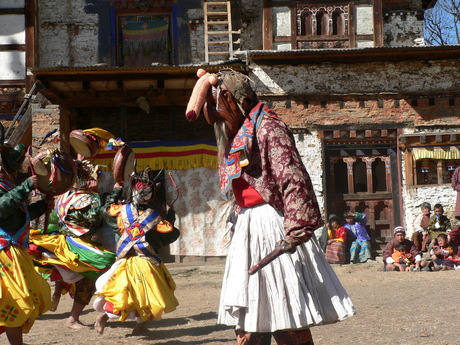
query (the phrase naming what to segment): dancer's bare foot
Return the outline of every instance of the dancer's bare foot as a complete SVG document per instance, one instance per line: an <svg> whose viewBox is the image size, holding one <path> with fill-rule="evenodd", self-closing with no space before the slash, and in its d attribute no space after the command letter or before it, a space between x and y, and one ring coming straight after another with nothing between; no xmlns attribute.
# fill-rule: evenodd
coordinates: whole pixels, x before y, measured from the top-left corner
<svg viewBox="0 0 460 345"><path fill-rule="evenodd" d="M68 318L66 322L67 327L73 329L84 329L88 327L82 323L78 320L75 320L72 316Z"/></svg>
<svg viewBox="0 0 460 345"><path fill-rule="evenodd" d="M136 325L133 329L131 334L134 335L136 335L141 334L146 332L148 330L145 327L145 322L141 322L143 323L136 323Z"/></svg>
<svg viewBox="0 0 460 345"><path fill-rule="evenodd" d="M98 316L96 321L94 327L98 333L102 335L104 331L106 324L109 318L107 314L104 313Z"/></svg>
<svg viewBox="0 0 460 345"><path fill-rule="evenodd" d="M53 312L56 311L60 301L61 295L61 293L56 293L52 295L52 306L50 310L51 311Z"/></svg>

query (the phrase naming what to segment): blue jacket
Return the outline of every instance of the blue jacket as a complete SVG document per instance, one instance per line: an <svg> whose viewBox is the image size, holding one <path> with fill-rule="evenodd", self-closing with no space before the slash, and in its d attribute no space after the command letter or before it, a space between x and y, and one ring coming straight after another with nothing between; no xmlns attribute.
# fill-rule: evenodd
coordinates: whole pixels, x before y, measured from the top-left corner
<svg viewBox="0 0 460 345"><path fill-rule="evenodd" d="M353 225L349 224L348 223L344 225L347 230L347 233L349 240L353 241L357 240L362 241L370 241L370 236L369 236L365 227L367 222L367 218L365 214L363 213L355 212L355 222Z"/></svg>

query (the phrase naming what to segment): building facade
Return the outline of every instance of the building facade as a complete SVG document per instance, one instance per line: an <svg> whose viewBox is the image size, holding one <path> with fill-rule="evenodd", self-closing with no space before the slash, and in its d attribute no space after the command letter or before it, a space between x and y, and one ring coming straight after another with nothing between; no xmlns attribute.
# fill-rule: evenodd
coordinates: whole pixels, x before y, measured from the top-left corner
<svg viewBox="0 0 460 345"><path fill-rule="evenodd" d="M245 71L255 83L259 98L270 105L294 131L298 147L311 175L324 217L332 213L339 214L348 209L366 212L369 218L368 228L377 254L380 246L390 239L395 225L405 225L410 235L422 202L442 203L452 219L456 196L450 185L450 173L460 163L460 121L458 116L460 84L459 46L423 46L423 15L437 1L409 0L308 1L254 0L218 3L200 1L86 0L63 1L38 0L33 3L38 10L34 22L34 53L37 57L28 69L48 103L32 114L32 140L40 140L45 130L39 126L43 112L52 112L61 134L60 147L68 151L68 133L75 128L103 127L130 142L213 139L212 129L203 121L188 125L183 115L199 66L215 72L224 67ZM140 106L140 99L147 100L147 111Z"/></svg>

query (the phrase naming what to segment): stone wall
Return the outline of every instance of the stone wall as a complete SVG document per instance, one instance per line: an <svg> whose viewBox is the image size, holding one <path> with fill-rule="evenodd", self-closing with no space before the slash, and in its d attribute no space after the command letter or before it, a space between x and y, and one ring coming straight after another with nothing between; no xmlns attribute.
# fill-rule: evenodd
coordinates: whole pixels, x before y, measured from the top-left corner
<svg viewBox="0 0 460 345"><path fill-rule="evenodd" d="M423 39L423 17L420 13L411 11L399 11L395 12L389 12L385 13L384 18L383 32L384 46L392 47L409 46L414 46L417 39Z"/></svg>
<svg viewBox="0 0 460 345"><path fill-rule="evenodd" d="M455 204L456 198L456 192L451 188L450 184L442 184L444 185L432 186L412 186L403 188L402 193L405 227L406 225L407 233L410 236L413 232L415 230L413 225L416 216L420 214L420 205L424 202L429 202L433 206L437 203L444 205L445 214L451 221L453 227L460 225L454 217Z"/></svg>
<svg viewBox="0 0 460 345"><path fill-rule="evenodd" d="M335 63L294 66L265 66L251 65L250 78L256 82L256 91L262 95L263 100L272 100L272 105L275 110L291 127L305 127L346 125L353 128L377 125L396 125L405 127L420 126L460 126L460 98L451 95L452 90L460 90L460 60L441 60L427 62L419 61L343 64Z"/></svg>
<svg viewBox="0 0 460 345"><path fill-rule="evenodd" d="M453 227L460 226L460 222L454 218L455 205L456 201L456 193L451 186L449 182L441 185L432 185L406 186L406 175L405 162L402 151L400 158L402 163L402 182L401 195L403 206L404 226L406 227L409 238L415 229L413 225L416 217L420 214L420 207L423 202L429 202L432 207L437 203L444 205L445 215L450 218ZM424 132L439 132L439 128L432 128L430 129L425 129ZM414 133L414 129L404 129L404 134L409 134ZM458 130L460 133L460 127Z"/></svg>
<svg viewBox="0 0 460 345"><path fill-rule="evenodd" d="M66 1L46 0L38 0L38 11L39 15L38 30L39 35L38 42L39 67L62 66L70 66L75 67L90 66L98 62L98 14L89 14L85 11L87 1L83 0Z"/></svg>
<svg viewBox="0 0 460 345"><path fill-rule="evenodd" d="M413 105L414 99L390 99L380 100L376 99L350 100L331 100L325 101L315 100L293 101L287 100L271 102L273 109L292 127L303 127L314 128L320 126L337 126L346 125L349 129L369 128L378 125L398 127L407 126L460 126L460 97L454 98L435 98L431 104L430 98L422 98L416 99L417 105ZM267 96L260 98L266 101Z"/></svg>
<svg viewBox="0 0 460 345"><path fill-rule="evenodd" d="M187 12L189 20L190 39L191 59L191 63L194 64L203 63L205 60L204 32L204 23L203 25L204 15L202 7L201 9L191 9Z"/></svg>
<svg viewBox="0 0 460 345"><path fill-rule="evenodd" d="M405 95L438 94L444 91L460 90L460 60L449 60L381 62L365 62L352 64L342 63L316 63L293 66L285 65L266 66L251 65L251 77L257 84L257 93L279 95L302 96L310 96L328 95L332 97L339 95L350 95L350 98L362 95L370 95L401 94Z"/></svg>
<svg viewBox="0 0 460 345"><path fill-rule="evenodd" d="M261 32L262 28L262 10L261 1L257 0L241 0L242 5L241 12L242 27L241 28L241 45L240 50L259 50L263 48L262 36Z"/></svg>

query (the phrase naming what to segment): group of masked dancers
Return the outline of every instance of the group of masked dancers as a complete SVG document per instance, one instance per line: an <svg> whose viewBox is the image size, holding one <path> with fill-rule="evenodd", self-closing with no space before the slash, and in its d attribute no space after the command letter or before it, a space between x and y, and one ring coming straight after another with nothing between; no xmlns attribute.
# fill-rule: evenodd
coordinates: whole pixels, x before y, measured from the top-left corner
<svg viewBox="0 0 460 345"><path fill-rule="evenodd" d="M132 174L128 182L115 182L112 193L103 201L98 191L99 167L80 156L74 160L76 167L75 184L64 194L57 196L46 196L34 203L29 202L30 193L40 185L35 173L16 186L17 178L25 156L24 147L1 145L0 188L0 333L5 332L10 344L23 345L23 334L29 331L37 317L48 311L55 311L62 294L69 293L74 300L66 325L72 329L87 328L79 319L81 313L96 294L93 306L99 313L94 325L97 332L102 334L109 319L115 318L121 321L136 319L133 335L144 331L145 322L152 319L161 319L162 313L174 311L178 303L174 295L175 283L158 254L160 248L176 240L180 231L174 227L174 211L155 206L155 193L160 184L155 180L156 174L148 168L140 172ZM44 214L49 214L45 229L31 229L30 222ZM114 230L108 232L110 239L100 234L103 227Z"/></svg>
<svg viewBox="0 0 460 345"><path fill-rule="evenodd" d="M322 225L320 211L312 183L295 144L294 136L286 124L265 104L258 101L252 82L245 74L231 70L210 73L200 69L197 74L198 78L186 110L186 118L192 122L203 112L207 122L214 126L218 150L220 188L223 196L234 201L237 215L225 270L217 322L234 327L237 345L269 345L273 337L278 345L314 345L310 327L341 321L355 314L354 305L324 256L314 235L314 230ZM27 204L29 192L37 187L37 177L33 175L18 186L14 184L17 169L21 162L14 148L3 147L0 175L0 327L4 328L11 344L22 344L22 332L28 331L36 317L57 306L61 293L66 289L75 298L67 325L73 328L86 327L79 321L79 315L95 293L94 308L100 312L94 327L101 335L110 317L115 317L122 321L134 316L139 321L133 332L140 332L147 320L160 318L162 313L174 310L178 303L174 295L174 282L157 253L158 248L174 241L179 235L174 226L174 212L165 212L150 206L157 186L148 169L134 175L125 189L120 182L115 183L112 194L103 203L95 190L97 179L93 166L80 161L80 177L75 187L58 197L54 205L49 198L34 204ZM29 221L53 207L58 225L56 234L47 226L44 232L32 232L29 241ZM113 228L118 242L113 252L93 242L102 219ZM49 284L35 270L33 261L50 270L55 283L55 291L51 293ZM272 250L282 244L282 252Z"/></svg>

